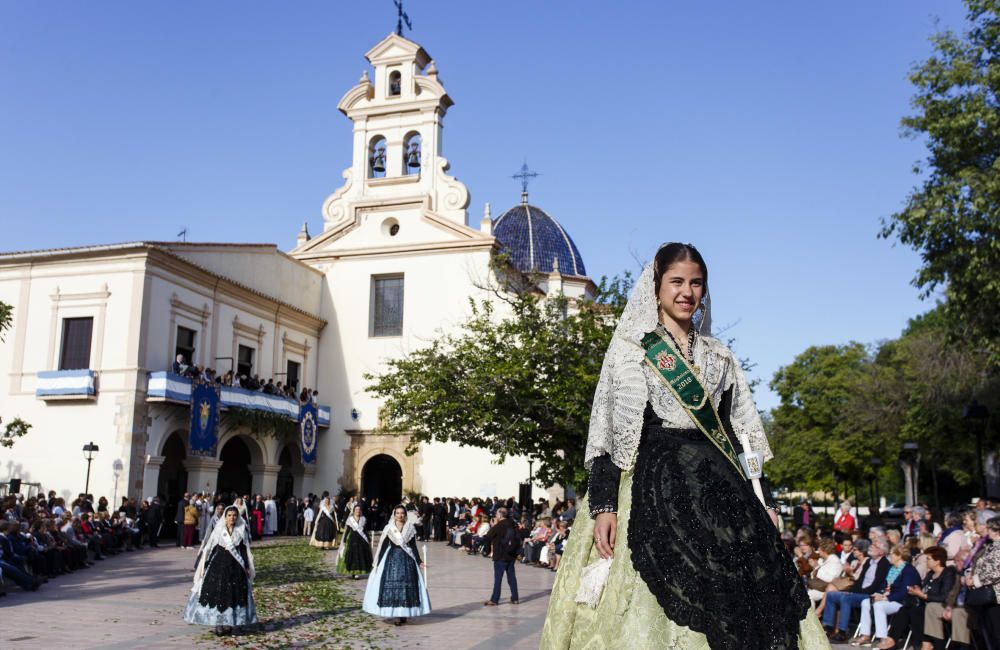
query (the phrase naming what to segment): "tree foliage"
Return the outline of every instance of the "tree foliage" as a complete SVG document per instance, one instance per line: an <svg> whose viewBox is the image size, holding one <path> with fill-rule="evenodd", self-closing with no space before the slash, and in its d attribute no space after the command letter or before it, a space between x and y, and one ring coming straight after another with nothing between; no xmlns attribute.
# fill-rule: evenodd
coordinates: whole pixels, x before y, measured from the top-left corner
<svg viewBox="0 0 1000 650"><path fill-rule="evenodd" d="M884 221L881 237L895 237L920 252L923 262L913 282L927 295L942 287L947 298L945 309L957 331L952 333L970 338L988 350L992 365L1000 364L1000 161L1000 0L965 0L969 25L964 35L942 32L933 37L934 55L913 69L910 78L917 90L912 102L916 112L902 121L907 134L925 139L929 153L925 164L914 167L925 179L910 195L903 210Z"/></svg>
<svg viewBox="0 0 1000 650"><path fill-rule="evenodd" d="M609 280L602 278L596 299L576 304L574 309L563 296L544 298L527 289L502 294L503 300L470 300L471 316L461 327L405 357L389 361L384 373L368 376L370 392L384 401L380 428L385 431L411 434L411 453L420 443L452 441L489 450L498 463L511 456L524 455L538 463L536 475L542 484L567 484L582 488L585 481L583 462L592 399L605 352L631 285L630 275Z"/></svg>
<svg viewBox="0 0 1000 650"><path fill-rule="evenodd" d="M977 480L974 436L970 432L970 424L963 419L963 410L973 396L995 411L1000 383L981 349L949 338L950 326L946 308L942 306L912 321L901 337L869 348L857 343L840 346L811 347L776 373L771 385L782 401L772 414L771 438L776 457L767 466L772 479L780 485L811 489L830 489L833 472L857 484L865 484L873 475L870 459L874 456L883 460L882 480L898 475L896 464L904 441L918 442L921 452L921 463L932 482L926 493L936 492L939 474L947 474L955 484L973 487ZM996 432L989 430L987 441L992 444Z"/></svg>
<svg viewBox="0 0 1000 650"><path fill-rule="evenodd" d="M15 418L4 425L0 435L0 446L7 448L12 447L17 439L26 435L32 426L20 418ZM4 342L4 335L6 331L11 325L13 306L0 301L0 342Z"/></svg>

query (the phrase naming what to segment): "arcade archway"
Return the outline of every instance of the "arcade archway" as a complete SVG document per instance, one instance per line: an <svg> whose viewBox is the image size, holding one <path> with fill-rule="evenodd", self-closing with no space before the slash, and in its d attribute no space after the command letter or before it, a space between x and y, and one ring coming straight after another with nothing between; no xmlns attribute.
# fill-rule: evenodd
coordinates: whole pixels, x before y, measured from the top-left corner
<svg viewBox="0 0 1000 650"><path fill-rule="evenodd" d="M400 503L402 496L402 486L403 482L402 469L399 464L393 457L386 454L378 454L369 459L363 466L361 476L361 494L368 499L377 498L380 504L387 505L394 505Z"/></svg>
<svg viewBox="0 0 1000 650"><path fill-rule="evenodd" d="M234 437L224 444L221 450L219 458L222 462L218 474L217 491L224 495L234 493L241 495L252 495L252 475L250 469L251 461L251 452L246 442L239 437Z"/></svg>
<svg viewBox="0 0 1000 650"><path fill-rule="evenodd" d="M187 481L188 475L184 465L186 454L186 447L181 433L175 432L168 437L163 446L161 453L164 459L160 468L157 487L157 493L165 503L164 518L164 529L161 534L167 536L172 536L174 527L174 514L179 502L187 488Z"/></svg>

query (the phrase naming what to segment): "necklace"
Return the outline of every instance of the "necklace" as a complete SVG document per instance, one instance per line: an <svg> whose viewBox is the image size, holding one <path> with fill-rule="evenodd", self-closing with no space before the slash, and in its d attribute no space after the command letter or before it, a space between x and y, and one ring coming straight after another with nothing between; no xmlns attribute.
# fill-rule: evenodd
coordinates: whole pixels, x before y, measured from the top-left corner
<svg viewBox="0 0 1000 650"><path fill-rule="evenodd" d="M694 351L697 333L693 327L688 331L687 340L687 354L683 356L696 376L700 376L700 367L694 362ZM682 349L674 335L662 323L658 325L669 337L677 349L683 353Z"/></svg>

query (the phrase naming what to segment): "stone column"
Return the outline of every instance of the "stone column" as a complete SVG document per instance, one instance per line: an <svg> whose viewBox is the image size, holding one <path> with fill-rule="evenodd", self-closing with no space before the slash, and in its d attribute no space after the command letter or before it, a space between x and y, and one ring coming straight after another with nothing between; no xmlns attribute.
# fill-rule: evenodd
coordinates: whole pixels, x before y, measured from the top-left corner
<svg viewBox="0 0 1000 650"><path fill-rule="evenodd" d="M158 490L158 482L160 470L165 459L165 456L157 456L147 455L145 461L143 480L143 491L142 498L155 496Z"/></svg>
<svg viewBox="0 0 1000 650"><path fill-rule="evenodd" d="M311 492L313 492L313 487L316 471L316 464L311 464L303 467L301 474L296 474L295 478L294 491L295 495L299 498L303 498Z"/></svg>
<svg viewBox="0 0 1000 650"><path fill-rule="evenodd" d="M263 464L256 464L249 467L252 474L253 494L270 495L274 495L277 488L277 481L278 475L281 469L281 465Z"/></svg>
<svg viewBox="0 0 1000 650"><path fill-rule="evenodd" d="M212 458L191 457L184 459L184 465L188 473L187 492L203 492L213 493L217 491L218 471L224 462Z"/></svg>

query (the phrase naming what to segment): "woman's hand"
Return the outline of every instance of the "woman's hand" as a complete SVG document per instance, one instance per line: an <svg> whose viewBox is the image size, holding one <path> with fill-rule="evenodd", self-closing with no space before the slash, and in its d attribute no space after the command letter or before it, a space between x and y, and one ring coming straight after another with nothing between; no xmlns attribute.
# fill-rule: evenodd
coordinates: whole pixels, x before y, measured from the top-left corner
<svg viewBox="0 0 1000 650"><path fill-rule="evenodd" d="M609 559L613 558L613 553L616 540L617 526L617 513L599 513L595 520L594 533L595 543L602 559Z"/></svg>

